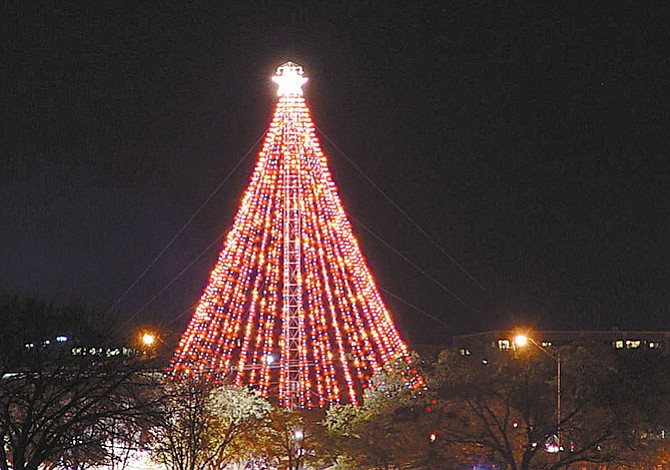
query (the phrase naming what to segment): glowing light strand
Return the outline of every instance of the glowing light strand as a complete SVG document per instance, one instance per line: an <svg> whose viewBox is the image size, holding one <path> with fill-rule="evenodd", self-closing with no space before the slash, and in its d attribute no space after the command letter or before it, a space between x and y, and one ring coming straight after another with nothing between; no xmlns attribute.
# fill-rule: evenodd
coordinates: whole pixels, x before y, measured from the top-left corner
<svg viewBox="0 0 670 470"><path fill-rule="evenodd" d="M408 352L376 287L341 203L302 93L302 87L307 80L299 65L288 63L280 66L274 79L279 85L279 100L250 182L193 317L180 341L171 365L171 373L176 379L194 375L217 381L232 375L235 384L253 386L266 396L278 383L278 400L284 407L323 407L344 402L357 404L372 375L399 357L407 357ZM409 383L414 389L422 386L421 377L412 376Z"/></svg>

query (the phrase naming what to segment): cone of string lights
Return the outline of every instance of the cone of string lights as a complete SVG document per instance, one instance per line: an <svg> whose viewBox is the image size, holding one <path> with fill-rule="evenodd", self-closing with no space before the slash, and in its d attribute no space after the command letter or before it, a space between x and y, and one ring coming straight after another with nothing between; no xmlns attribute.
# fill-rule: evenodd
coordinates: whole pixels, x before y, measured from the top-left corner
<svg viewBox="0 0 670 470"><path fill-rule="evenodd" d="M291 409L321 407L344 403L360 404L361 392L368 386L371 376L408 354L407 346L400 337L369 270L341 203L301 89L307 80L300 65L288 62L279 66L273 79L278 84L278 102L249 184L197 307L173 357L169 372L173 379L195 378L216 382L229 381L235 385L253 387L266 396L276 396L280 405ZM421 379L408 374L408 386L419 388Z"/></svg>

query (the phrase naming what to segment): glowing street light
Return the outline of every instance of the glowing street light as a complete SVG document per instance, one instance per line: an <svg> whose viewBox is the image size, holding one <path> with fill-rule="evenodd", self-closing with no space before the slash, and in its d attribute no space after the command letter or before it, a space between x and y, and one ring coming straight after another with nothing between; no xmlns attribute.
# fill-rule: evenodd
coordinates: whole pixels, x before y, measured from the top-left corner
<svg viewBox="0 0 670 470"><path fill-rule="evenodd" d="M561 361L560 350L557 350L556 355L553 354L544 347L536 342L533 338L523 334L519 334L512 339L515 347L523 348L530 342L544 353L555 361L557 365L557 394L556 417L556 437L547 442L545 448L548 452L553 453L561 451L560 440L561 410Z"/></svg>
<svg viewBox="0 0 670 470"><path fill-rule="evenodd" d="M155 358L159 352L160 347L159 343L163 342L158 332L144 328L136 333L136 343L140 353L144 355L145 358Z"/></svg>
<svg viewBox="0 0 670 470"><path fill-rule="evenodd" d="M147 347L151 347L155 344L156 340L156 336L152 333L148 332L144 332L141 339L142 340L142 344Z"/></svg>
<svg viewBox="0 0 670 470"><path fill-rule="evenodd" d="M514 339L514 343L516 346L523 347L527 344L528 339L529 338L525 335L519 334L521 335L517 335Z"/></svg>

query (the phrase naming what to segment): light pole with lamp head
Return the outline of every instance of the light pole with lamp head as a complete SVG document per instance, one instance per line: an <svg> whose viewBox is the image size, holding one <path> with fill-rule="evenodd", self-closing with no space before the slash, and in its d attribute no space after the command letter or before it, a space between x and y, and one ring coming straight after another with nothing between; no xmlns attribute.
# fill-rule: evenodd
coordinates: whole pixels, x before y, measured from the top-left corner
<svg viewBox="0 0 670 470"><path fill-rule="evenodd" d="M529 342L536 346L540 350L555 361L557 366L557 388L556 411L556 444L553 443L546 446L547 451L553 453L561 451L560 429L561 423L561 359L560 350L556 350L556 354L553 354L540 344L538 344L532 337L521 334L516 336L513 341L514 346L522 348L526 346Z"/></svg>

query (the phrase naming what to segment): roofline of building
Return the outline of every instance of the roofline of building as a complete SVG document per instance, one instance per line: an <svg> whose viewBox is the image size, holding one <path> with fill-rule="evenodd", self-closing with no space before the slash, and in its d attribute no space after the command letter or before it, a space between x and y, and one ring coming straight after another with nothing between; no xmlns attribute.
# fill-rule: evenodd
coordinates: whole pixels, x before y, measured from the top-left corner
<svg viewBox="0 0 670 470"><path fill-rule="evenodd" d="M633 336L642 337L648 336L670 338L670 331L658 330L531 330L538 336L573 336L577 337L598 336L610 338L616 336L629 337ZM497 336L500 337L512 337L516 331L522 332L523 328L513 329L490 330L481 332L458 335L453 336L454 339L462 339Z"/></svg>

